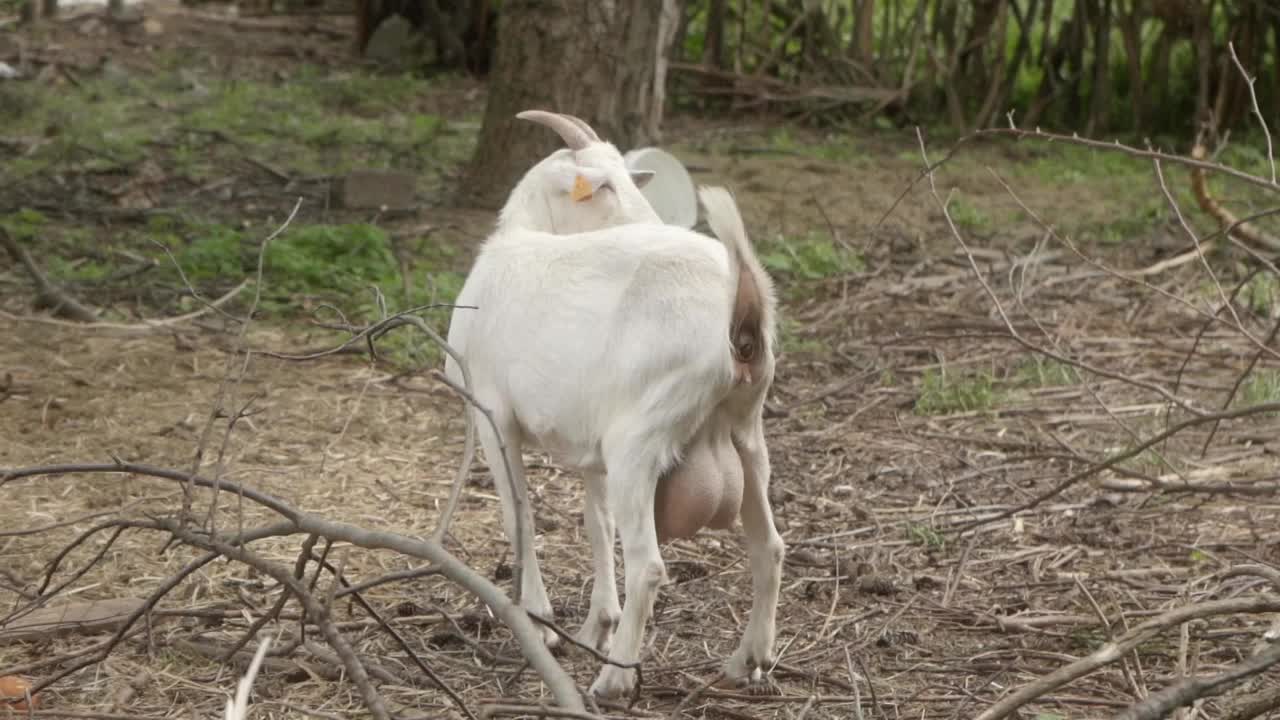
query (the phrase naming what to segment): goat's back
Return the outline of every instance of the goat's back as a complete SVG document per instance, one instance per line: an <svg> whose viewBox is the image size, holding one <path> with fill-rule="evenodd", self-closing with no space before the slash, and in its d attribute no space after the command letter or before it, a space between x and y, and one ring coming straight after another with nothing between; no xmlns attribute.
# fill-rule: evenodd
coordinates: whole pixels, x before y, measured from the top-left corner
<svg viewBox="0 0 1280 720"><path fill-rule="evenodd" d="M636 224L589 233L557 235L526 231L499 233L485 243L456 303L478 308L454 310L449 342L465 356L480 402L508 404L495 410L511 413L523 431L569 464L585 467L601 466L601 446L611 433L649 433L660 446L652 450L667 464L730 388L733 372L728 335L731 307L729 260L724 245L711 238L673 226Z"/></svg>

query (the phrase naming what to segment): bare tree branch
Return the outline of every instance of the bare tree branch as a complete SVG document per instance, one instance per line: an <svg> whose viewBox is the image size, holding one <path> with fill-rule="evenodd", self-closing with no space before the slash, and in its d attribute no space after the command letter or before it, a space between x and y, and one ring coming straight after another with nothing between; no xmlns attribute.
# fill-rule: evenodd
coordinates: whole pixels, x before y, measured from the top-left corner
<svg viewBox="0 0 1280 720"><path fill-rule="evenodd" d="M1165 717L1175 709L1190 704L1196 700L1220 694L1248 678L1263 672L1280 662L1280 641L1269 645L1266 649L1244 661L1234 665L1227 671L1211 677L1187 677L1146 697L1140 702L1113 716L1113 720L1158 720Z"/></svg>
<svg viewBox="0 0 1280 720"><path fill-rule="evenodd" d="M15 262L23 266L36 286L38 300L51 306L53 312L82 322L93 322L98 320L98 314L52 284L36 264L30 255L7 231L4 227L0 225L0 243Z"/></svg>
<svg viewBox="0 0 1280 720"><path fill-rule="evenodd" d="M1246 613L1254 614L1280 611L1280 595L1262 595L1255 597L1211 601L1180 607L1139 624L1113 641L1105 644L1087 656L1060 668L1018 689L978 715L976 720L999 720L1012 714L1019 708L1041 696L1122 658L1128 653L1163 630L1191 620L1226 614Z"/></svg>
<svg viewBox="0 0 1280 720"><path fill-rule="evenodd" d="M527 660L544 681L560 706L575 710L584 710L581 694L571 677L561 668L543 642L542 635L523 609L513 602L498 587L463 563L437 543L408 537L391 532L370 530L347 524L328 520L298 510L277 497L220 478L215 479L181 471L120 461L108 464L73 464L7 469L0 469L0 487L14 480L37 476L84 473L129 473L233 492L284 517L296 532L311 533L339 542L344 542L369 549L386 549L429 561L445 575L482 601L510 628Z"/></svg>

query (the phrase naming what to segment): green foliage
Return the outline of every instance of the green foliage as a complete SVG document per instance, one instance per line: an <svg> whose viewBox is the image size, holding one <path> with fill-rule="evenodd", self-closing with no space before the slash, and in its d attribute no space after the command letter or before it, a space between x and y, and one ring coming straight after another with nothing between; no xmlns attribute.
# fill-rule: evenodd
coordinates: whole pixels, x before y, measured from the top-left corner
<svg viewBox="0 0 1280 720"><path fill-rule="evenodd" d="M1079 382L1079 376L1074 366L1052 359L1048 359L1037 355L1020 364L1015 371L1016 382L1020 385L1035 387L1051 387L1072 385Z"/></svg>
<svg viewBox="0 0 1280 720"><path fill-rule="evenodd" d="M391 310L435 302L451 302L462 282L457 273L440 271L439 266L453 251L442 249L428 255L410 277L410 297L403 297L399 266L386 233L376 226L360 223L339 225L297 225L268 244L263 261L264 294L272 300L266 306L281 311L289 309L291 298L304 296L337 303L351 313L375 308L370 287L380 287ZM215 223L177 223L161 220L150 223L149 237L170 247L183 271L193 283L256 275L260 239L244 231ZM358 307L349 306L356 299Z"/></svg>
<svg viewBox="0 0 1280 720"><path fill-rule="evenodd" d="M241 153L264 159L287 173L301 175L334 174L365 165L443 172L469 157L474 141L472 134L452 132L440 116L412 109L423 80L407 75L380 76L361 72L329 76L309 67L280 82L195 78L179 59L171 59L172 68L152 76L133 76L117 71L84 77L78 84L50 92L40 84L10 84L0 100L0 125L16 135L51 138L31 152L0 165L0 184L27 179L54 167L72 167L81 171L102 171L131 166L150 154L162 167L169 166L196 183L211 178L214 152ZM171 111L157 112L157 102Z"/></svg>
<svg viewBox="0 0 1280 720"><path fill-rule="evenodd" d="M916 413L926 415L938 415L959 412L985 411L993 407L999 398L994 386L994 380L990 372L975 372L964 374L946 374L930 369L924 372L919 396L914 407Z"/></svg>
<svg viewBox="0 0 1280 720"><path fill-rule="evenodd" d="M268 246L265 261L265 265L273 286L286 291L305 293L321 290L352 291L362 286L393 278L396 264L385 232L371 224L319 225L303 226L287 232Z"/></svg>
<svg viewBox="0 0 1280 720"><path fill-rule="evenodd" d="M251 253L241 233L226 226L214 224L203 224L192 229L195 239L175 254L178 263L191 282L233 278L244 274L252 269ZM159 234L166 239L174 237L163 230L164 225L159 225Z"/></svg>
<svg viewBox="0 0 1280 720"><path fill-rule="evenodd" d="M1241 290L1241 296L1246 306L1255 313L1267 317L1272 317L1280 303L1280 280L1274 275L1265 271L1260 271L1251 278Z"/></svg>
<svg viewBox="0 0 1280 720"><path fill-rule="evenodd" d="M846 162L856 159L859 155L855 146L846 135L832 135L825 138L823 142L815 143L804 143L796 139L788 127L784 126L768 131L767 142L769 147L775 150L802 155L833 162Z"/></svg>
<svg viewBox="0 0 1280 720"><path fill-rule="evenodd" d="M28 208L22 208L15 212L0 216L0 225L16 240L20 242L26 241L36 238L42 227L47 223L47 219L41 212Z"/></svg>
<svg viewBox="0 0 1280 720"><path fill-rule="evenodd" d="M6 131L47 138L35 151L0 165L0 184L16 181L41 172L55 164L71 166L86 172L108 171L139 161L144 157L145 143L154 138L146 126L135 121L132 112L143 104L144 89L132 81L106 73L96 77L86 77L78 86L51 92L40 83L20 83L6 89L7 97L0 112L0 126L6 127Z"/></svg>
<svg viewBox="0 0 1280 720"><path fill-rule="evenodd" d="M228 137L247 146L270 150L288 168L308 173L345 171L358 162L397 167L417 167L434 153L427 152L435 145L445 124L439 116L399 112L397 104L405 101L414 86L405 80L353 75L338 81L314 77L305 73L285 84L273 85L238 81L215 83L207 100L191 111L184 120L184 128L217 137Z"/></svg>
<svg viewBox="0 0 1280 720"><path fill-rule="evenodd" d="M1099 648L1107 639L1103 631L1099 629L1086 627L1073 629L1069 636L1071 645L1079 652L1091 652Z"/></svg>
<svg viewBox="0 0 1280 720"><path fill-rule="evenodd" d="M1151 201L1140 207L1121 213L1116 217L1106 222L1083 225L1077 233L1077 240L1083 243L1095 242L1107 246L1115 247L1135 242L1146 242L1142 235L1147 234L1164 221L1167 206L1162 198L1157 201Z"/></svg>
<svg viewBox="0 0 1280 720"><path fill-rule="evenodd" d="M1126 182L1150 179L1150 165L1137 158L1120 153L1069 145L1055 144L1036 146L1036 158L1019 165L1039 180L1048 184L1063 185L1079 182L1110 180L1120 180Z"/></svg>
<svg viewBox="0 0 1280 720"><path fill-rule="evenodd" d="M1169 465L1156 450L1148 448L1133 457L1118 464L1119 467L1129 471L1146 475L1158 474L1170 470Z"/></svg>
<svg viewBox="0 0 1280 720"><path fill-rule="evenodd" d="M1254 371L1241 387L1237 405L1245 407L1280 402L1280 369L1262 369ZM1280 413L1270 412L1268 416L1280 415Z"/></svg>
<svg viewBox="0 0 1280 720"><path fill-rule="evenodd" d="M380 318L379 291L389 314L428 304L452 302L461 288L465 276L443 268L454 253L453 249L440 247L415 253L418 261L410 272L408 297L403 292L404 282L387 233L374 225L358 224L336 224L296 225L268 244L263 260L263 286L260 307L263 314L287 317L303 314L305 308L321 301L335 306L353 323L371 323ZM189 280L198 286L209 281L228 281L256 274L260 241L258 235L215 223L187 223L154 219L147 231L150 237L174 249L174 256ZM437 361L439 350L417 331L400 331L383 336L377 347L382 357L404 367ZM161 266L172 268L166 258Z"/></svg>
<svg viewBox="0 0 1280 720"><path fill-rule="evenodd" d="M779 320L778 333L778 344L783 353L800 353L823 354L829 352L830 347L822 338L803 335L803 328L794 320L785 315Z"/></svg>
<svg viewBox="0 0 1280 720"><path fill-rule="evenodd" d="M945 545L945 537L935 529L926 525L915 523L909 523L904 527L908 538L912 543L932 549L942 549Z"/></svg>
<svg viewBox="0 0 1280 720"><path fill-rule="evenodd" d="M1110 26L1100 29L1098 15L1081 2L1039 3L1033 13L1026 0L999 4L992 26L978 26L979 19L991 20L982 3L896 0L868 3L819 3L811 15L797 13L803 3L745 3L727 8L718 35L723 54L718 58L708 57L711 1L697 0L686 4L681 43L672 50L674 61L710 65L748 77L760 77L804 88L875 84L886 88L911 87L904 103L892 103L886 112L868 115L875 102L833 102L826 97L792 98L774 105L810 122L902 123L922 121L932 129L955 118L971 126L980 108L998 101L997 114L984 121L1003 126L1006 108L1020 124L1036 108L1035 124L1046 129L1087 131L1096 137L1128 131L1139 146L1148 138L1165 147L1186 141L1189 119L1195 117L1199 87L1196 42L1191 33L1169 27L1172 17L1156 15L1152 3L1139 3L1103 19ZM1227 57L1226 43L1244 24L1266 23L1268 2L1197 3L1211 8L1209 36L1214 67ZM1260 28L1247 48L1238 36L1235 43L1250 75L1265 78L1274 73L1280 37ZM872 7L870 49L876 77L846 67L858 33L859 5ZM965 47L966 61L920 75L929 53L975 38L984 40ZM1133 18L1139 46L1138 78L1132 77L1124 26ZM1274 114L1277 90L1274 83L1259 82L1254 85L1262 112ZM703 106L729 103L701 93L672 92L673 103ZM1257 126L1255 119L1229 107L1231 131ZM1104 100L1101 115L1093 116L1095 98ZM1105 47L1106 66L1095 66ZM687 88L679 73L672 82ZM1190 16L1183 14L1176 22L1184 26ZM920 42L931 48L921 55Z"/></svg>
<svg viewBox="0 0 1280 720"><path fill-rule="evenodd" d="M966 200L963 196L958 194L953 196L948 205L948 212L952 220L959 229L971 232L982 232L990 230L993 226L991 219L982 209Z"/></svg>
<svg viewBox="0 0 1280 720"><path fill-rule="evenodd" d="M805 235L787 238L781 237L769 244L760 255L761 262L769 272L783 278L801 280L817 280L846 273L865 271L865 262L860 253L838 244L827 233L811 232Z"/></svg>

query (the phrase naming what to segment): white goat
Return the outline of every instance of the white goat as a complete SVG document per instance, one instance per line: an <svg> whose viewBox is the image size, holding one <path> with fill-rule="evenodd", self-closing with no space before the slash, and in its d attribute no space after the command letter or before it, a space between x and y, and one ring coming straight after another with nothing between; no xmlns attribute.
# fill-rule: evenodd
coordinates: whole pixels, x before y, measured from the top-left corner
<svg viewBox="0 0 1280 720"><path fill-rule="evenodd" d="M499 440L485 422L476 423L501 501L507 537L514 540L517 527L511 493L527 496L520 448L531 440L585 475L584 525L592 547L594 575L590 609L578 637L622 662L636 662L658 587L668 581L658 543L694 534L701 526L728 527L737 515L743 520L753 581L753 605L741 643L723 668L728 681L742 681L771 662L784 545L774 525L767 493L770 469L762 422L763 401L773 376L774 299L771 281L756 259L733 197L723 188L702 188L699 196L716 239L661 223L615 149L577 118L531 110L518 116L553 127L569 145L533 167L512 192L494 233L486 240L456 302L464 307L453 312L448 340L467 362L475 397L494 414L514 478L506 478ZM552 613L534 551L532 514L526 500L524 507L521 602L528 611L550 618ZM606 664L590 688L597 695L618 695L634 688L634 671ZM614 576L615 519L623 549L626 607L620 607ZM460 383L461 369L450 358L445 373ZM548 630L544 636L553 646L557 637Z"/></svg>

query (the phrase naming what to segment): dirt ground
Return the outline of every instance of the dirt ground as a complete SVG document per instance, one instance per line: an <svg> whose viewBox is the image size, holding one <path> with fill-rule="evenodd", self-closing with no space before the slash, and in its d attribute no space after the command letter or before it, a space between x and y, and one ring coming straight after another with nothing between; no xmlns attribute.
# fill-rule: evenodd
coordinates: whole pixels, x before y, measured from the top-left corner
<svg viewBox="0 0 1280 720"><path fill-rule="evenodd" d="M1175 255L1188 244L1172 212L1138 229L1126 219L1161 199L1155 180L1089 175L1071 180L1035 169L1053 152L1034 142L977 144L936 175L940 195L955 191L980 215L960 224L970 255L955 240L924 182L896 201L921 170L913 131L813 131L765 118L747 122L675 112L665 141L704 183L726 182L736 191L757 244L821 232L862 259L862 266L783 282L782 340L767 427L773 466L771 501L787 547L772 695L711 691L689 698L736 645L750 605L750 578L738 530L709 532L663 549L672 579L655 608L639 701L612 716L668 716L723 718L959 718L977 715L999 699L1168 610L1194 603L1266 594L1265 572L1280 573L1280 418L1275 414L1193 425L1125 462L1066 484L1096 463L1194 417L1220 409L1245 371L1277 372L1274 317L1242 307L1209 325L1217 292L1199 260L1140 277L1125 275ZM32 311L26 276L14 265L0 273L0 468L119 460L189 470L208 425L202 468L336 520L423 538L433 530L462 452L461 402L423 370L407 371L348 354L301 362L238 353L235 326L214 316L157 330L88 329ZM219 560L196 572L159 603L145 631L42 692L42 707L94 717L214 717L243 667L211 660L275 602L279 588L243 565ZM345 16L215 19L217 9L148 8L163 27L83 30L88 15L61 19L26 50L79 74L104 58L144 74L160 52L189 53L222 72L285 77L301 62L337 70L348 64ZM181 504L180 486L140 476L65 474L0 482L0 594L7 614L37 589L57 551L99 522L171 514ZM545 687L514 663L510 636L476 600L438 576L382 584L364 592L470 707L498 698L545 703ZM1045 693L1021 712L1037 719L1110 716L1189 671L1211 675L1247 657L1277 616L1236 612L1173 625L1101 670ZM62 602L144 597L199 553L152 532L107 530L70 552L53 578ZM539 557L560 623L574 630L586 614L590 575L578 480L534 449L526 454L537 519ZM253 707L273 717L366 717L361 698L333 663L301 650L268 666L255 685ZM337 600L332 611L357 652L389 673L375 684L398 718L464 717L359 606ZM489 474L476 462L447 546L463 560L509 589L506 545ZM218 206L220 214L278 222L301 190L243 164L224 166L244 191ZM106 635L73 634L0 644L0 670L45 679L71 661L25 667L100 643ZM392 226L433 225L446 240L475 243L493 215L440 202L386 222ZM256 351L303 353L333 338L300 320L251 324L243 342ZM457 78L431 85L417 101L448 117L475 117L483 107L483 85ZM333 547L353 583L419 565L395 553ZM1280 684L1275 669L1198 711L1219 718L1240 696ZM266 521L267 513L222 496L218 526ZM254 542L255 552L291 567L303 537ZM560 659L584 688L599 668L594 658L571 648ZM1018 199L1079 243L1080 256L1019 209ZM1228 294L1244 256L1224 255L1213 266ZM251 408L235 425L209 415L224 388L227 408ZM1076 370L1031 351L1032 345L1087 366ZM1187 220L1206 237L1213 226L1186 204ZM1088 242L1107 227L1121 227L1120 243Z"/></svg>

